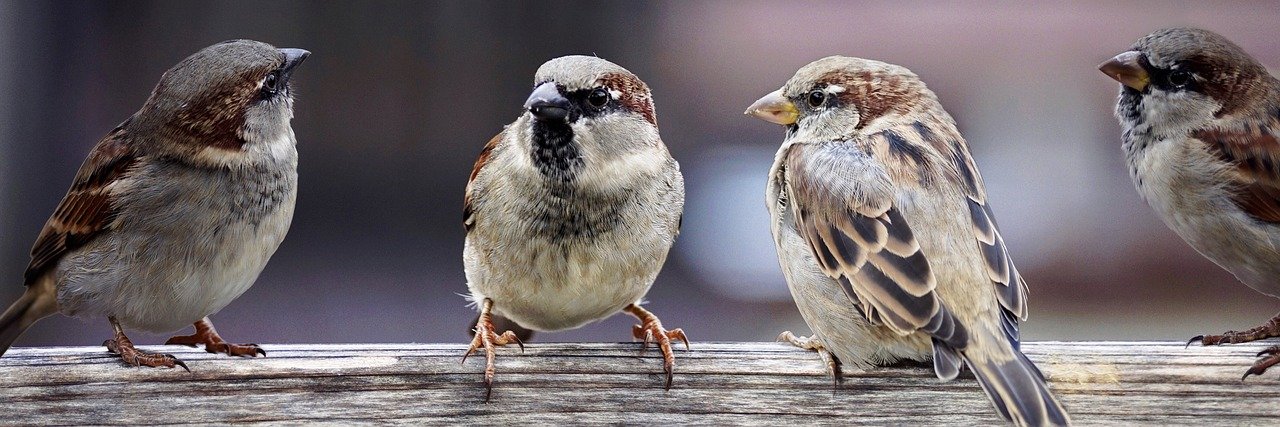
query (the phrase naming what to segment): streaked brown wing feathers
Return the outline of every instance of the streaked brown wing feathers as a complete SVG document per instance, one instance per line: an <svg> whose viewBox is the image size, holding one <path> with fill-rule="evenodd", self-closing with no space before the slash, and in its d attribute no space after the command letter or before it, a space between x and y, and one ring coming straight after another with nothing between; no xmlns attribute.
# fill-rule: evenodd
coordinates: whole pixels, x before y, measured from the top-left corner
<svg viewBox="0 0 1280 427"><path fill-rule="evenodd" d="M1194 132L1192 136L1206 143L1208 148L1223 160L1235 166L1232 178L1236 181L1236 191L1232 198L1235 204L1251 216L1260 221L1272 223L1280 223L1280 145L1276 133L1280 128L1280 124L1275 119L1268 123L1249 123L1238 129L1227 129L1205 130Z"/></svg>
<svg viewBox="0 0 1280 427"><path fill-rule="evenodd" d="M881 322L902 333L922 330L960 348L967 342L967 334L933 292L936 286L935 277L906 220L888 199L857 203L866 198L827 194L835 186L822 182L821 171L808 171L807 150L823 150L821 147L793 147L788 154L786 171L789 192L795 201L797 229L809 245L824 273L837 280L850 298L871 320Z"/></svg>
<svg viewBox="0 0 1280 427"><path fill-rule="evenodd" d="M126 140L126 133L118 127L96 145L80 169L73 184L43 228L31 251L31 260L24 276L27 284L36 280L68 252L84 245L109 227L116 213L111 185L127 174L137 160Z"/></svg>
<svg viewBox="0 0 1280 427"><path fill-rule="evenodd" d="M503 137L505 131L499 133L488 142L482 149L471 171L464 195L463 218L465 231L470 232L474 225L475 221L473 217L473 205L472 184L480 173L482 169L489 161L494 149Z"/></svg>

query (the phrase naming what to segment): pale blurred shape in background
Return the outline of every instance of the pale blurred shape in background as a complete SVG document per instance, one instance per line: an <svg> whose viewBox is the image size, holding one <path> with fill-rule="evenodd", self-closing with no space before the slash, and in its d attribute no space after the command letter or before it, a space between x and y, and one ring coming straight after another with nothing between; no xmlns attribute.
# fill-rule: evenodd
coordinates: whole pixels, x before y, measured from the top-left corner
<svg viewBox="0 0 1280 427"><path fill-rule="evenodd" d="M1017 2L437 2L69 2L47 3L1 1L0 9L0 275L11 283L0 288L3 304L17 297L30 245L94 142L139 107L163 71L193 51L225 39L250 38L315 52L298 73L295 127L299 138L301 189L293 230L254 288L214 318L228 339L259 342L462 342L473 315L463 300L461 197L468 173L481 146L518 115L539 63L564 54L596 54L637 72L653 89L663 138L683 167L688 189L684 231L647 301L669 327L683 327L694 340L772 340L781 329L804 330L777 266L763 200L764 179L783 130L741 114L750 101L780 86L801 65L835 53L878 59L910 67L937 93L971 144L1009 247L1031 287L1032 317L1022 330L1028 339L1175 339L1253 325L1273 315L1280 303L1249 290L1189 248L1162 225L1133 189L1120 156L1118 127L1111 113L1118 86L1094 68L1139 37L1161 27L1191 25L1222 32L1270 67L1280 65L1276 28L1280 10L1274 2L1079 2L1044 4ZM17 345L98 344L109 332L106 322L51 318L33 328ZM549 341L628 341L631 320L619 316L577 331L540 335Z"/></svg>

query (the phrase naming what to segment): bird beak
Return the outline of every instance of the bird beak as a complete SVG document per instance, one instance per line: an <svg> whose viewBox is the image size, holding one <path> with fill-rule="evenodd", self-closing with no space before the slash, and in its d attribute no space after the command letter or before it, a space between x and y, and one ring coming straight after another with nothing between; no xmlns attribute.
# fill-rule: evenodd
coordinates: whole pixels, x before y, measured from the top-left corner
<svg viewBox="0 0 1280 427"><path fill-rule="evenodd" d="M289 48L278 49L285 56L284 64L281 68L281 76L282 80L287 81L293 70L305 60L310 55L309 51L303 49Z"/></svg>
<svg viewBox="0 0 1280 427"><path fill-rule="evenodd" d="M568 99L561 95L557 86L554 82L547 82L536 87L525 103L524 108L530 112L535 118L541 121L565 121L569 115L570 103Z"/></svg>
<svg viewBox="0 0 1280 427"><path fill-rule="evenodd" d="M781 88L768 94L753 103L744 113L772 123L783 125L789 125L793 124L797 121L799 113L794 104L784 97Z"/></svg>
<svg viewBox="0 0 1280 427"><path fill-rule="evenodd" d="M1150 77L1141 63L1143 59L1142 54L1136 51L1126 51L1105 62L1098 67L1100 71L1124 85L1138 91L1143 91L1150 81Z"/></svg>

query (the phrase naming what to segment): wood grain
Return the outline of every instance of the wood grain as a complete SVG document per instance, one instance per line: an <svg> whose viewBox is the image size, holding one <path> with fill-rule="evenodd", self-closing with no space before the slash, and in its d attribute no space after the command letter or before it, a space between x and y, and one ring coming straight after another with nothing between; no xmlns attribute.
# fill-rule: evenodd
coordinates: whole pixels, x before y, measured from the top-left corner
<svg viewBox="0 0 1280 427"><path fill-rule="evenodd" d="M640 357L637 344L529 344L523 354L515 347L500 349L492 402L485 403L481 376L483 356L460 363L463 344L264 345L269 358L232 358L178 346L150 346L148 350L171 352L188 363L192 371L127 367L98 347L15 348L0 360L0 424L155 424L248 422L287 423L300 421L333 423L372 422L427 424L596 423L754 425L790 423L829 424L1000 424L972 376L939 383L928 366L887 367L865 372L846 372L842 387L835 389L817 355L775 343L694 343L692 351L678 350L675 383L670 392L663 392L659 353L651 350ZM1126 342L1024 343L1024 351L1040 366L1078 424L1268 424L1280 421L1280 372L1239 380L1261 345L1183 348L1181 343Z"/></svg>

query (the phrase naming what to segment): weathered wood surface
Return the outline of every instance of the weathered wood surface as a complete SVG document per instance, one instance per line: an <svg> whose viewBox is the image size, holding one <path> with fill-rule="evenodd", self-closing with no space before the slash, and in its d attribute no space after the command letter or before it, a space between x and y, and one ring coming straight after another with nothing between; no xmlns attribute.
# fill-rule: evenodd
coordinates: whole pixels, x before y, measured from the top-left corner
<svg viewBox="0 0 1280 427"><path fill-rule="evenodd" d="M1000 424L971 375L942 384L926 366L905 366L846 373L843 385L836 391L817 355L776 343L694 343L693 351L678 350L675 382L671 391L663 391L659 354L652 350L639 357L638 344L552 344L529 344L523 354L516 347L500 349L493 399L485 404L481 373L483 356L459 363L464 348L461 344L267 345L268 358L231 358L177 346L143 348L171 352L186 361L192 370L127 367L98 347L17 348L0 358L0 424L121 424L263 422L392 422L422 424L603 423L668 424ZM1280 424L1280 372L1239 380L1261 345L1183 348L1182 343L1040 343L1026 343L1023 350L1041 367L1078 424Z"/></svg>

